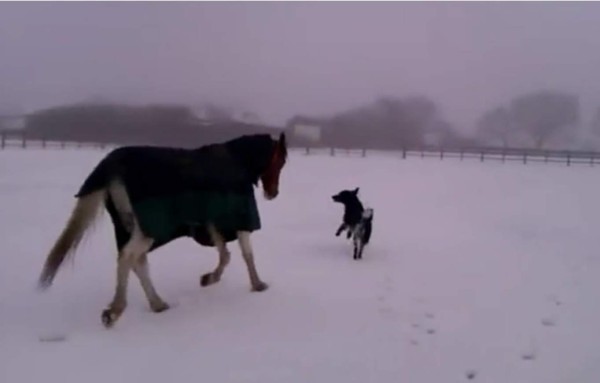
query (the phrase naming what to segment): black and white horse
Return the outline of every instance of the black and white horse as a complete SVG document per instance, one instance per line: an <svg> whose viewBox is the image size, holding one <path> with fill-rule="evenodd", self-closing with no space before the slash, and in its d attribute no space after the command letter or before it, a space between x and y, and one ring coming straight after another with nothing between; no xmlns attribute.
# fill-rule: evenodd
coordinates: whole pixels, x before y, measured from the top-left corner
<svg viewBox="0 0 600 383"><path fill-rule="evenodd" d="M131 146L115 149L105 156L87 178L76 195L77 201L65 227L48 255L39 279L39 287L44 290L51 285L59 268L66 258L73 255L84 235L105 208L109 213L114 227L118 251L116 286L113 300L100 316L106 328L113 325L126 309L128 280L131 269L137 276L153 311L161 312L169 308L157 292L150 277L147 253L182 236L193 237L200 245L217 247L220 260L215 270L200 277L200 285L207 286L219 281L230 259L226 243L234 240L238 241L248 270L252 291L265 291L269 286L260 279L255 266L250 239L251 232L261 228L253 187L261 181L265 198L270 200L278 196L280 173L286 162L287 148L285 136L282 132L277 140L268 135L255 135L243 136L223 143L204 146L196 149L182 149L158 147Z"/></svg>

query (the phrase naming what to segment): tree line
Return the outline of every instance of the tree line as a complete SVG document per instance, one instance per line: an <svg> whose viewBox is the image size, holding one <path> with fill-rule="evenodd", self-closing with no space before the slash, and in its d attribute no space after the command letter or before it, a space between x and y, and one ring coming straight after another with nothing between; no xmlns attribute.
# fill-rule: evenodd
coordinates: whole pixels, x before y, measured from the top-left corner
<svg viewBox="0 0 600 383"><path fill-rule="evenodd" d="M478 119L475 130L469 134L457 129L441 115L434 101L423 96L401 98L393 97L385 97L368 104L326 117L314 117L303 115L296 115L287 122L288 130L297 125L318 125L324 127L322 141L327 145L335 144L350 147L360 146L378 148L389 148L429 146L454 147L478 147L482 146L534 148L563 147L571 145L582 129L581 123L579 99L576 95L555 91L538 91L517 96L506 105L497 106L487 111ZM600 107L592 124L600 138Z"/></svg>
<svg viewBox="0 0 600 383"><path fill-rule="evenodd" d="M438 146L446 148L492 146L498 147L563 148L571 145L585 127L581 120L578 96L564 92L543 90L519 95L504 105L498 105L484 112L478 120L474 131L469 134L457 128L443 117L436 103L426 96L394 97L381 97L369 103L325 116L298 114L290 118L282 129L290 130L290 140L296 145L314 145L315 142L294 135L295 127L303 124L320 127L319 145L354 148L393 149ZM195 146L231 138L237 135L259 132L273 132L273 128L262 124L257 113L243 112L241 121L230 108L215 104L205 104L201 113L185 105L165 104L139 106L105 103L85 102L39 110L27 116L24 131L31 137L61 140L125 143L141 143L177 146ZM590 124L591 129L600 139L600 106L594 115Z"/></svg>

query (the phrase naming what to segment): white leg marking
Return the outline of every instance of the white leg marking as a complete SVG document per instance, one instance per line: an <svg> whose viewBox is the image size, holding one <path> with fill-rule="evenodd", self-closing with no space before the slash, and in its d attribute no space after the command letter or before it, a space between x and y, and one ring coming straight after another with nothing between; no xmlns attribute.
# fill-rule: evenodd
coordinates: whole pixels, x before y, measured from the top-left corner
<svg viewBox="0 0 600 383"><path fill-rule="evenodd" d="M138 262L139 258L147 252L151 248L153 241L151 238L145 237L139 228L139 227L134 221L134 230L130 240L124 247L119 255L117 270L117 285L114 298L111 307L115 307L118 310L124 310L126 303L126 299L128 283L129 272L132 266Z"/></svg>
<svg viewBox="0 0 600 383"><path fill-rule="evenodd" d="M250 241L250 233L245 231L239 231L238 234L238 242L240 246L243 258L244 258L248 271L252 287L252 291L263 291L267 289L268 285L259 278L254 262L254 258Z"/></svg>
<svg viewBox="0 0 600 383"><path fill-rule="evenodd" d="M160 312L164 311L170 307L166 304L158 294L154 286L150 277L149 268L149 264L147 258L147 254L142 254L133 265L133 269L138 278L146 296L149 302L151 309L156 312Z"/></svg>
<svg viewBox="0 0 600 383"><path fill-rule="evenodd" d="M131 238L122 249L119 255L117 263L117 278L115 292L113 299L109 306L102 314L102 320L106 327L111 327L124 311L127 305L127 292L129 276L131 268L137 265L139 259L149 251L153 243L153 239L146 237L142 232L135 217L128 195L124 186L120 181L116 180L111 183L109 188L109 192L117 210L124 224L131 232ZM152 285L149 277L149 273L144 274L143 268L135 271L139 278L145 291L147 287Z"/></svg>
<svg viewBox="0 0 600 383"><path fill-rule="evenodd" d="M208 231L218 251L219 257L219 262L216 268L213 272L205 274L201 277L200 284L204 287L215 283L219 281L222 275L225 268L230 262L230 254L226 246L226 244L222 236L211 223L208 226Z"/></svg>
<svg viewBox="0 0 600 383"><path fill-rule="evenodd" d="M118 213L122 223L125 227L127 231L131 233L134 231L135 219L132 206L127 192L125 186L120 180L116 179L111 182L109 188L109 192L116 209Z"/></svg>

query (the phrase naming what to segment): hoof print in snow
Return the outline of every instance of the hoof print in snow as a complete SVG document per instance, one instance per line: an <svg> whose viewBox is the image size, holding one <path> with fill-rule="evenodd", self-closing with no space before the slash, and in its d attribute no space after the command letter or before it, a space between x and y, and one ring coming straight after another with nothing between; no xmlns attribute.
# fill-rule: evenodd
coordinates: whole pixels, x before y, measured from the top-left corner
<svg viewBox="0 0 600 383"><path fill-rule="evenodd" d="M431 335L431 334L435 334L436 332L436 330L432 328L428 328L426 332Z"/></svg>
<svg viewBox="0 0 600 383"><path fill-rule="evenodd" d="M394 309L390 307L381 307L377 310L383 315L393 315L394 313Z"/></svg>
<svg viewBox="0 0 600 383"><path fill-rule="evenodd" d="M39 339L40 342L62 342L66 341L66 335L60 334L56 334L52 335L40 336Z"/></svg>
<svg viewBox="0 0 600 383"><path fill-rule="evenodd" d="M417 340L413 339L412 340L411 338L410 343L412 346L416 346L420 343Z"/></svg>
<svg viewBox="0 0 600 383"><path fill-rule="evenodd" d="M471 380L475 378L477 373L476 372L475 370L468 370L465 375L467 379Z"/></svg>
<svg viewBox="0 0 600 383"><path fill-rule="evenodd" d="M549 318L545 318L541 320L542 325L548 327L552 327L556 325L556 323L553 319Z"/></svg>
<svg viewBox="0 0 600 383"><path fill-rule="evenodd" d="M411 327L416 329L420 328L420 324L416 323L413 323L411 326Z"/></svg>
<svg viewBox="0 0 600 383"><path fill-rule="evenodd" d="M432 313L427 313L426 312L425 317L429 319L434 319L435 317L436 316Z"/></svg>
<svg viewBox="0 0 600 383"><path fill-rule="evenodd" d="M529 361L535 360L536 357L534 353L524 353L521 358L524 360Z"/></svg>
<svg viewBox="0 0 600 383"><path fill-rule="evenodd" d="M550 298L553 303L557 306L561 306L562 305L562 301L556 297L554 296L553 296Z"/></svg>

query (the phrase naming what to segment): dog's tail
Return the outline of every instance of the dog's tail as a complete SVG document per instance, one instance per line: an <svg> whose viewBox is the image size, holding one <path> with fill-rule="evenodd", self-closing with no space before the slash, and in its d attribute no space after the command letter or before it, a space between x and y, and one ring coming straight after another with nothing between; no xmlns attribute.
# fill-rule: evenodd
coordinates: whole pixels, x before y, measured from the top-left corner
<svg viewBox="0 0 600 383"><path fill-rule="evenodd" d="M372 231L372 223L374 214L374 210L372 208L368 208L364 210L363 215L363 219L365 223L364 242L365 245L369 243L371 237Z"/></svg>
<svg viewBox="0 0 600 383"><path fill-rule="evenodd" d="M106 195L106 190L102 189L79 198L63 230L47 257L41 274L38 281L38 289L45 290L50 286L58 270L67 257L72 256L86 233L101 212Z"/></svg>

